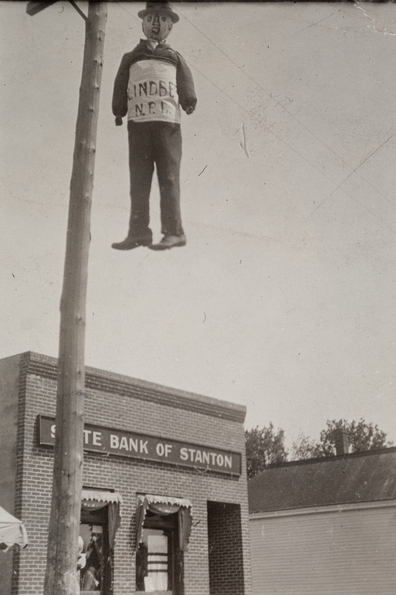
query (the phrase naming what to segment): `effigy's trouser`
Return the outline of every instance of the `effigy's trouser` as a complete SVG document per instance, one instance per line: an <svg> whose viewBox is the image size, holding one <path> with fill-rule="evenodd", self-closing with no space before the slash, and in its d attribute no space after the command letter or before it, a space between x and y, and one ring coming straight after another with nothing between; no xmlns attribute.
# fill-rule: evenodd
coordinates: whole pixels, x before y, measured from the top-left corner
<svg viewBox="0 0 396 595"><path fill-rule="evenodd" d="M149 200L153 173L155 164L157 173L160 191L161 229L163 234L179 236L183 235L180 207L180 168L182 149L181 128L179 124L158 121L141 123L129 121L128 126L131 207L129 236L138 238L150 236L151 232L149 225L150 214L149 209Z"/></svg>

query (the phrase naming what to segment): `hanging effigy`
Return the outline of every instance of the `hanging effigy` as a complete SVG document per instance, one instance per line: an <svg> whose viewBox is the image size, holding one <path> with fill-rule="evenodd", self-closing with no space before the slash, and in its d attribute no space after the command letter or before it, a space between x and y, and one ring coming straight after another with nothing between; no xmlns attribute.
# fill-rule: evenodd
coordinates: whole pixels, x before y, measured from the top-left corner
<svg viewBox="0 0 396 595"><path fill-rule="evenodd" d="M113 249L128 250L141 246L147 246L154 250L163 250L187 244L181 220L180 201L181 127L181 107L188 115L193 112L197 102L192 74L183 57L166 43L166 39L179 17L168 2L147 2L146 8L137 14L142 20L143 32L147 39L141 39L139 44L130 52L124 55L115 79L112 106L116 125L121 125L123 116L127 116L128 128L131 211L128 235L124 241L112 244ZM154 245L150 226L149 201L154 165L156 166L160 192L161 222L162 240Z"/></svg>

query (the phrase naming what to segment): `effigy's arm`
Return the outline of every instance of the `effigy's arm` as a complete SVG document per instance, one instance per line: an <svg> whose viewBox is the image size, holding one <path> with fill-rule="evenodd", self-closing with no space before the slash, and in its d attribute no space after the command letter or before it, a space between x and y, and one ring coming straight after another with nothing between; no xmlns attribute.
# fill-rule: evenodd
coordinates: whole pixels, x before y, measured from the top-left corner
<svg viewBox="0 0 396 595"><path fill-rule="evenodd" d="M127 95L129 76L129 69L131 61L131 57L130 53L124 55L117 73L114 84L112 103L112 109L113 113L116 118L116 124L118 125L122 124L122 118L127 114L128 106L128 95Z"/></svg>
<svg viewBox="0 0 396 595"><path fill-rule="evenodd" d="M195 109L197 102L193 77L190 69L183 57L179 53L178 56L177 75L176 73L177 90L181 107L187 114L191 114Z"/></svg>

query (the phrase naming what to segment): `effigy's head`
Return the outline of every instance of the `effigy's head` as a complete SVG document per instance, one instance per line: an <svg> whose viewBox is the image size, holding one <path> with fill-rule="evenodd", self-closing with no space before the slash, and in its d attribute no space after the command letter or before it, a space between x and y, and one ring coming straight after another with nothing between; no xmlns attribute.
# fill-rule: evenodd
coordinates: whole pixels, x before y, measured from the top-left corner
<svg viewBox="0 0 396 595"><path fill-rule="evenodd" d="M157 2L147 2L146 9L139 12L138 15L142 20L142 27L144 35L149 39L159 41L163 41L169 34L174 23L178 22L179 17L173 10L168 2Z"/></svg>

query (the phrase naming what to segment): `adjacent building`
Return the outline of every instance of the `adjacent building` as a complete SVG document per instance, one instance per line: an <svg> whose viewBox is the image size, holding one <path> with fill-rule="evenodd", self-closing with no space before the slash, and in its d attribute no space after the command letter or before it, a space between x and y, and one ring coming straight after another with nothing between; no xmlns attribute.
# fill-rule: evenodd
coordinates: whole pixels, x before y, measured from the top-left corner
<svg viewBox="0 0 396 595"><path fill-rule="evenodd" d="M396 447L382 450L340 455L321 459L293 462L266 469L249 482L249 499L253 595L394 595L396 591Z"/></svg>
<svg viewBox="0 0 396 595"><path fill-rule="evenodd" d="M96 592L105 595L129 595L147 593L166 595L250 595L250 555L247 487L243 422L245 417L245 407L87 367L84 425L84 482L81 506L81 534L82 554L87 559L80 578L82 593ZM53 470L53 455L57 377L57 360L28 351L0 361L0 442L2 454L0 461L0 481L1 505L24 522L29 536L29 545L25 550L3 553L0 558L1 593L5 595L42 595L45 572Z"/></svg>

